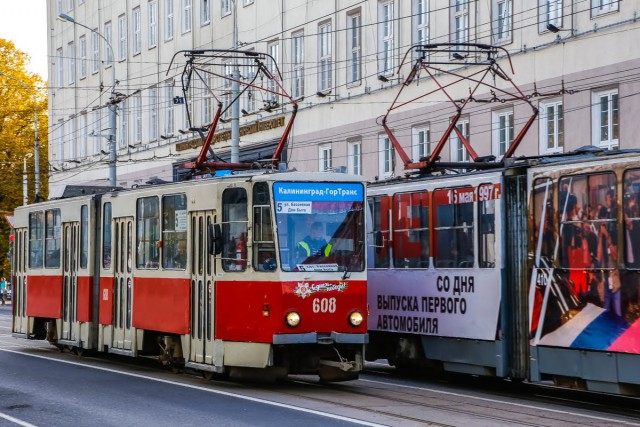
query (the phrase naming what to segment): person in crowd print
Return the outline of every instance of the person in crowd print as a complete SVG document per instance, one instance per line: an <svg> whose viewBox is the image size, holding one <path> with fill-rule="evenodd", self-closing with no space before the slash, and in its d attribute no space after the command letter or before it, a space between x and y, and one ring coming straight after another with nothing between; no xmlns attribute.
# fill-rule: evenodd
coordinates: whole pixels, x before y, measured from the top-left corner
<svg viewBox="0 0 640 427"><path fill-rule="evenodd" d="M633 194L625 194L624 221L625 219L625 258L627 267L636 268L640 268L640 208L637 199L637 195Z"/></svg>
<svg viewBox="0 0 640 427"><path fill-rule="evenodd" d="M598 218L600 220L606 220L599 223L600 228L598 244L598 261L604 271L603 276L603 282L601 286L603 293L603 305L605 309L614 313L619 316L622 316L621 307L620 277L617 268L617 247L612 236L616 232L615 221L607 221L614 212L610 204L609 196L607 194L607 202L608 206L601 206Z"/></svg>

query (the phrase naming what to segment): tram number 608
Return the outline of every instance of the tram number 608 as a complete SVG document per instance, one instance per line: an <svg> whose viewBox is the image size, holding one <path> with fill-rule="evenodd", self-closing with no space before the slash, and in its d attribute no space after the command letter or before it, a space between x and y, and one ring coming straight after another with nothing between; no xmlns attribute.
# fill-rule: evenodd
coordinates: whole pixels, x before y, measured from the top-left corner
<svg viewBox="0 0 640 427"><path fill-rule="evenodd" d="M314 314L320 312L325 313L329 312L330 313L335 313L336 309L336 298L314 298L312 305Z"/></svg>

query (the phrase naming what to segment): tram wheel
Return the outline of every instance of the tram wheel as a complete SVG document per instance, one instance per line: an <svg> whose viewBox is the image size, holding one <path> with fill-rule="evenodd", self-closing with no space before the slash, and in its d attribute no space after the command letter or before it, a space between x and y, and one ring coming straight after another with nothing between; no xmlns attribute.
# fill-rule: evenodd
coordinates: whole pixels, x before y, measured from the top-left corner
<svg viewBox="0 0 640 427"><path fill-rule="evenodd" d="M208 381L211 381L215 376L215 372L211 371L202 371L203 378Z"/></svg>
<svg viewBox="0 0 640 427"><path fill-rule="evenodd" d="M83 357L85 354L85 349L81 347L74 347L74 353L79 357Z"/></svg>

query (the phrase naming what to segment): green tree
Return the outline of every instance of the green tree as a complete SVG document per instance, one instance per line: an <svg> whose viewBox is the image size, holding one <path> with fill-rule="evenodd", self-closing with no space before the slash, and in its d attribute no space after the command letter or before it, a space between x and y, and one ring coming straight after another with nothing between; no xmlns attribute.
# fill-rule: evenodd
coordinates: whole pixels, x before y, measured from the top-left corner
<svg viewBox="0 0 640 427"><path fill-rule="evenodd" d="M38 75L28 72L25 65L31 60L29 55L17 49L11 41L0 38L0 98L0 159L0 239L0 275L8 277L11 272L9 257L9 236L11 231L9 225L4 219L4 215L11 215L16 207L23 204L23 160L29 153L33 154L35 137L34 109L37 113L38 121L40 171L40 196L45 198L48 193L48 131L46 84ZM27 161L28 199L31 204L35 197L34 159L32 155Z"/></svg>

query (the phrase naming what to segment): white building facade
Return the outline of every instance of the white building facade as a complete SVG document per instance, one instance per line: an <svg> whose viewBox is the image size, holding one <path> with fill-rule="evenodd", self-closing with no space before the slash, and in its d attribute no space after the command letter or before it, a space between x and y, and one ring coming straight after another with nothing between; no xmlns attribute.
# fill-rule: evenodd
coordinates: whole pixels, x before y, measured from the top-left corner
<svg viewBox="0 0 640 427"><path fill-rule="evenodd" d="M541 155L570 151L588 144L607 149L640 148L640 120L634 119L640 112L640 51L637 47L640 3L611 0L492 0L488 1L446 0L348 0L326 1L281 0L47 0L51 67L49 86L49 153L51 197L67 184L108 185L108 104L114 72L118 102L116 122L117 186L128 187L156 178L173 181L179 165L198 156L197 135L189 131L184 105L174 103L175 96L182 96L181 75L185 60L179 55L173 67L168 66L177 51L195 49L232 49L235 21L240 49L269 53L277 59L287 91L299 100L299 112L283 159L291 167L305 171L345 169L371 180L403 174L403 166L377 119L385 114L406 74L395 72L411 45L461 42L492 44L506 49L512 57L515 82L539 111L539 116L514 155ZM499 102L470 104L456 125L480 155L502 156L527 121L532 109L525 103L503 99ZM440 92L408 105L390 116L389 124L407 153L416 160L430 154L457 111ZM241 159L269 157L292 112L287 104L269 112L261 108L269 95L240 98L245 115L240 116ZM193 121L199 127L210 122L216 109L211 99L202 93L189 97ZM230 150L230 123L221 123L214 151L224 157ZM445 160L464 160L467 154L456 137L452 137L441 157ZM419 95L436 88L433 81L423 74L407 90ZM455 100L469 95L469 82L451 88ZM461 73L472 73L477 66L452 58ZM55 19L62 12L92 30ZM114 51L111 58L102 37L110 41ZM476 97L492 97L486 89ZM510 69L504 56L498 63ZM240 78L250 79L251 70ZM254 126L270 121L268 126Z"/></svg>

